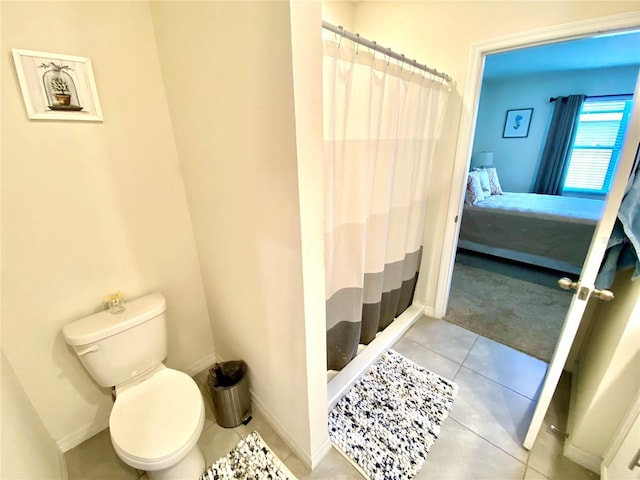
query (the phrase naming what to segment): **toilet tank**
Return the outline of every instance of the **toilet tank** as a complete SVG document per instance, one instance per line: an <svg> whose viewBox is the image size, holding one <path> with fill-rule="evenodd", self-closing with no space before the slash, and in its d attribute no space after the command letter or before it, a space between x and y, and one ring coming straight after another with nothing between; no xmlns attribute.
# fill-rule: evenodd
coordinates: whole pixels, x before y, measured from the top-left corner
<svg viewBox="0 0 640 480"><path fill-rule="evenodd" d="M84 367L101 386L107 387L116 386L149 370L162 362L167 354L167 338L165 312L167 302L161 293L154 293L126 303L124 311L117 313L106 310L72 322L63 327L63 335L66 341L74 350Z"/></svg>

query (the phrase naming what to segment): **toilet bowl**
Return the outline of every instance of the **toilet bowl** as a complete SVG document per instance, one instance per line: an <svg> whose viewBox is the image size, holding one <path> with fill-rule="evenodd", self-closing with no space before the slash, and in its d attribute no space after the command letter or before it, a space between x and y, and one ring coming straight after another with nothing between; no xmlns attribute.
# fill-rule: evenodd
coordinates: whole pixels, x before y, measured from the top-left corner
<svg viewBox="0 0 640 480"><path fill-rule="evenodd" d="M197 442L203 429L205 412L203 398L195 381L185 373L167 367L162 363L167 354L167 340L165 315L166 301L160 293L154 293L135 300L118 309L106 310L64 325L63 334L67 343L72 346L81 363L98 384L104 387L115 387L115 399L109 420L111 440L116 454L128 465L146 472L151 480L197 480L204 471L206 462Z"/></svg>
<svg viewBox="0 0 640 480"><path fill-rule="evenodd" d="M184 373L164 367L142 382L118 393L109 420L110 435L115 452L126 464L145 471L151 479L198 478L205 468L205 460L197 444L204 425L205 411L201 393L194 381Z"/></svg>

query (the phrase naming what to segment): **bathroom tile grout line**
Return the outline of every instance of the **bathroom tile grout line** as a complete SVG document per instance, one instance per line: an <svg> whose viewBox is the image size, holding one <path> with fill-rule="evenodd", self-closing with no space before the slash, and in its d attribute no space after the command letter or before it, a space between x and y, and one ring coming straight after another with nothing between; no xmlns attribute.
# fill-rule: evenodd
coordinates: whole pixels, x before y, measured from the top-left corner
<svg viewBox="0 0 640 480"><path fill-rule="evenodd" d="M456 360L451 358L446 355L439 352L421 342L417 339L409 338L405 338L408 340L415 343L448 360L458 365L458 366L462 366L463 363L461 363ZM475 344L477 340L480 335L474 333L476 336L463 361L464 362L467 358L471 350Z"/></svg>
<svg viewBox="0 0 640 480"><path fill-rule="evenodd" d="M537 470L529 465L529 461L530 455L529 455L526 466L524 474L522 480L526 480L527 474L530 470L540 475L545 479L550 479L553 477L550 477L543 473Z"/></svg>
<svg viewBox="0 0 640 480"><path fill-rule="evenodd" d="M513 455L491 441L460 422L450 415L449 418L495 447L525 466L525 470L523 480L525 480L526 474L529 467L529 462L531 455L531 451L526 449L526 461L524 462L514 456ZM459 367L453 379L454 382L463 367L487 380L508 390L530 401L534 404L538 402L526 396L493 379L489 378L463 364L467 359L472 349L480 335L478 335L462 363ZM531 467L531 469L542 475L546 478L549 478L540 472Z"/></svg>
<svg viewBox="0 0 640 480"><path fill-rule="evenodd" d="M476 334L476 338L474 340L467 353L462 361L459 365L458 369L455 374L454 379L455 380L460 372L461 369L468 358L470 354L477 342L480 335Z"/></svg>
<svg viewBox="0 0 640 480"><path fill-rule="evenodd" d="M487 380L508 390L536 404L538 400L532 399L508 386L503 384L496 380L488 377L477 371L465 365L459 366L468 370L482 377ZM456 378L459 372L459 370L456 374Z"/></svg>
<svg viewBox="0 0 640 480"><path fill-rule="evenodd" d="M446 379L451 380L457 375L458 371L462 364L457 361L450 358L438 352L414 339L404 339L404 341L408 341L437 355L453 363L458 366L455 373L451 377ZM391 348L394 349L393 345ZM425 366L421 368L426 368ZM434 373L436 372L431 372Z"/></svg>
<svg viewBox="0 0 640 480"><path fill-rule="evenodd" d="M525 466L525 471L528 466L528 463L530 455L530 451L525 449L527 453L527 458L526 463L516 457L512 454L490 440L486 438L477 432L473 430L456 419L449 415L448 419L453 421L476 436L480 438L499 450L513 459Z"/></svg>
<svg viewBox="0 0 640 480"><path fill-rule="evenodd" d="M482 335L477 335L474 341L461 364L460 363L448 357L416 340L410 339L408 340L417 344L433 353L442 357L456 364L458 367L454 375L450 380L455 381L462 367L482 377L487 380L508 390L534 403L538 403L536 399L531 398L524 394L496 380L489 377L465 364L465 363L469 356L478 339ZM518 351L514 349L517 353L523 353Z"/></svg>
<svg viewBox="0 0 640 480"><path fill-rule="evenodd" d="M508 390L530 401L537 405L537 401L528 397L497 381L488 377L464 364L465 363L481 335L477 334L462 363L458 363L458 368L452 380L454 382L463 367L487 380ZM548 478L547 476L529 466L531 451L526 449L526 461L524 462L513 456L513 455L483 436L469 428L449 414L449 419L455 422L459 425L498 449L520 463L525 467L522 480L526 480L527 471L530 468L544 477ZM432 352L443 357L453 361L453 360L445 356L423 344L416 342L423 346Z"/></svg>
<svg viewBox="0 0 640 480"><path fill-rule="evenodd" d="M416 340L410 339L409 340L446 359L458 365L456 372L450 380L455 381L462 367L504 388L536 404L537 400L533 399L522 393L517 391L512 388L473 369L465 364L465 363L477 341L482 336L477 334L476 338L467 353L462 363L460 363L448 357ZM524 353L518 351L514 349L517 353Z"/></svg>

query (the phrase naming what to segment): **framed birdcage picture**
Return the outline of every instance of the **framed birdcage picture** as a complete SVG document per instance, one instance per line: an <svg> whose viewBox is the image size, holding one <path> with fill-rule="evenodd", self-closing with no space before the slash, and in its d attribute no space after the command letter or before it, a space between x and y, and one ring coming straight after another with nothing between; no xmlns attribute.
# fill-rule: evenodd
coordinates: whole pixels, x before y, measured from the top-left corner
<svg viewBox="0 0 640 480"><path fill-rule="evenodd" d="M12 49L18 80L29 119L46 120L102 121L103 118L90 59L76 56L18 49Z"/></svg>

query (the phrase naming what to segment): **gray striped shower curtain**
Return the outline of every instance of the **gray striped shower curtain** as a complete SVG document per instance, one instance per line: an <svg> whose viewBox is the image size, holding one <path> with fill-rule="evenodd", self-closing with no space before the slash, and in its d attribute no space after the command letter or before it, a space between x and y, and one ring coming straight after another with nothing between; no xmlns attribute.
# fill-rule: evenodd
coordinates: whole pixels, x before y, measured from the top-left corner
<svg viewBox="0 0 640 480"><path fill-rule="evenodd" d="M412 303L420 262L427 201L427 185L442 116L449 92L449 85L425 72L399 65L378 53L374 54L347 41L325 40L323 64L324 104L325 242L326 305L327 309L327 369L340 370L356 355L359 344L368 344Z"/></svg>

